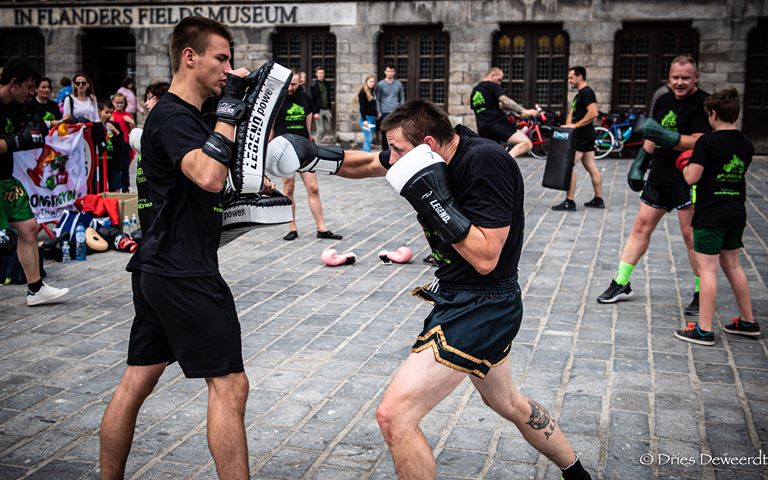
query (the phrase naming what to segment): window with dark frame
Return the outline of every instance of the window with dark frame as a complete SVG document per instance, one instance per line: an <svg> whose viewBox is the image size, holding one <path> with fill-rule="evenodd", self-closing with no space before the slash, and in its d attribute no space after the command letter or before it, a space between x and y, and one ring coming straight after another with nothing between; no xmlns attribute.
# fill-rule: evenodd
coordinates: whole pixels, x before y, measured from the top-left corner
<svg viewBox="0 0 768 480"><path fill-rule="evenodd" d="M744 132L756 143L764 144L768 142L768 130L765 126L768 122L768 20L763 20L747 36L747 56L745 78L745 90L743 99L744 109L743 122Z"/></svg>
<svg viewBox="0 0 768 480"><path fill-rule="evenodd" d="M616 34L614 61L614 70L611 109L615 111L640 110L647 110L654 91L667 81L670 63L676 56L684 54L698 58L699 35L691 26L690 22L660 22L656 23L640 22L638 23L625 23L623 29Z"/></svg>
<svg viewBox="0 0 768 480"><path fill-rule="evenodd" d="M449 35L438 24L428 26L384 27L378 42L378 79L384 78L384 65L391 64L396 67L396 77L403 84L407 100L419 99L432 102L446 109L448 104Z"/></svg>
<svg viewBox="0 0 768 480"><path fill-rule="evenodd" d="M537 104L546 109L565 111L567 99L567 75L569 51L569 37L563 30L561 24L524 25L519 24L503 25L493 38L492 65L501 69L505 73L502 86L511 98L527 108Z"/></svg>
<svg viewBox="0 0 768 480"><path fill-rule="evenodd" d="M4 65L10 58L22 58L33 64L40 72L43 76L45 73L45 40L38 28L2 28L0 31L0 66Z"/></svg>
<svg viewBox="0 0 768 480"><path fill-rule="evenodd" d="M336 36L331 33L329 28L300 28L279 28L273 37L273 55L276 62L288 68L296 69L306 72L308 85L314 77L314 68L321 65L325 71L325 79L331 86L331 101L335 103L336 65Z"/></svg>

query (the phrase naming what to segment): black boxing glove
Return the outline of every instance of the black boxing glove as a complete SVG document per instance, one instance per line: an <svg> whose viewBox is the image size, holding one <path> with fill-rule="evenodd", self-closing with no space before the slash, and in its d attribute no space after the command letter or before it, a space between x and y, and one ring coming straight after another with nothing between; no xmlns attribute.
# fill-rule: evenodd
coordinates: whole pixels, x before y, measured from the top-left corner
<svg viewBox="0 0 768 480"><path fill-rule="evenodd" d="M246 108L243 98L245 90L245 79L236 75L227 73L227 79L222 98L220 100L216 111L217 121L233 125L237 125L244 116Z"/></svg>
<svg viewBox="0 0 768 480"><path fill-rule="evenodd" d="M408 201L429 227L446 242L453 244L462 241L469 233L471 226L471 221L461 211L448 187L447 168L445 161L426 144L422 144L410 151L397 161L388 171L386 179L395 190Z"/></svg>
<svg viewBox="0 0 768 480"><path fill-rule="evenodd" d="M45 144L45 133L36 125L31 123L24 127L21 131L15 133L7 134L1 137L6 142L7 148L7 152L12 153L12 152L30 150L38 148L42 148Z"/></svg>

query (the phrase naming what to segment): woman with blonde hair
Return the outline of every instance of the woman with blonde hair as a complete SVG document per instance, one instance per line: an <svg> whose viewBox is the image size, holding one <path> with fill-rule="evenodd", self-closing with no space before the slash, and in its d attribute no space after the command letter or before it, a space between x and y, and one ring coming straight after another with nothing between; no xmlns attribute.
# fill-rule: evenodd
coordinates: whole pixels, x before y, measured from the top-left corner
<svg viewBox="0 0 768 480"><path fill-rule="evenodd" d="M374 90L376 83L376 79L374 75L368 75L365 80L358 94L358 100L360 111L360 124L362 128L364 139L364 143L362 149L367 152L371 151L371 145L376 126L376 120L378 115L376 103L376 99Z"/></svg>

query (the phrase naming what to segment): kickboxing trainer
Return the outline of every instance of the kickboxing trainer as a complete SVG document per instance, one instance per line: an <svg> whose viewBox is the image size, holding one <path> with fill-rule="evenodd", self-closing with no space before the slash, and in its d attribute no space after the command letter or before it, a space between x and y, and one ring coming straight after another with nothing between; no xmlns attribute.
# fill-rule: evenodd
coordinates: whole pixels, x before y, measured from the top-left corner
<svg viewBox="0 0 768 480"><path fill-rule="evenodd" d="M202 17L187 17L178 23L171 36L170 51L173 76L170 88L147 116L141 140L143 182L138 183L140 222L145 226L143 242L128 264L127 270L131 272L135 316L130 335L126 370L104 414L100 432L101 479L122 479L133 437L137 414L168 364L177 361L187 378L204 378L208 387L208 444L220 479L249 479L249 467L244 422L244 415L249 386L243 366L239 323L232 293L219 273L217 253L222 225L222 190L228 173L242 170L235 161L235 127L248 110L241 99L248 86L248 71L242 68L230 70L232 36L228 29L218 22ZM200 112L203 100L222 93L214 131L209 130Z"/></svg>
<svg viewBox="0 0 768 480"><path fill-rule="evenodd" d="M639 211L621 255L617 273L610 285L596 300L601 303L611 303L632 297L630 277L635 267L648 248L651 236L661 218L667 213L677 208L681 232L695 277L695 292L692 300L684 312L688 315L699 315L698 269L693 252L693 230L691 226L693 211L691 188L675 165L676 159L681 151L692 149L697 139L711 130L703 104L708 94L697 87L699 73L694 59L687 56L679 56L672 60L669 71L669 85L672 91L661 95L654 106L653 118L649 118L644 125L642 134L644 141L628 173L628 184L633 191L641 191ZM648 180L644 181L645 172L650 168Z"/></svg>
<svg viewBox="0 0 768 480"><path fill-rule="evenodd" d="M439 263L435 281L430 286L417 289L414 294L434 305L410 353L386 391L377 411L377 420L391 452L398 476L410 479L436 478L436 465L431 448L419 427L419 421L469 375L487 405L506 419L514 423L526 440L561 468L564 480L590 478L555 420L543 406L519 393L515 388L508 359L512 342L521 325L523 309L517 271L524 235L524 184L519 168L499 144L482 138L462 125L454 130L446 114L438 107L425 101L408 101L390 114L382 124L391 149L381 153L328 151L300 137L279 137L271 142L265 169L277 177L307 168L352 178L383 176L412 206Z"/></svg>
<svg viewBox="0 0 768 480"><path fill-rule="evenodd" d="M524 117L535 117L539 113L534 109L526 109L507 96L501 86L504 75L502 70L493 66L486 74L482 81L474 87L471 93L471 108L475 114L479 136L497 141L504 142L514 145L510 152L511 157L516 158L529 152L533 146L531 141L523 131L517 130L515 125L508 120L501 108L505 108Z"/></svg>
<svg viewBox="0 0 768 480"><path fill-rule="evenodd" d="M16 252L28 283L26 302L28 306L33 306L53 303L58 301L69 292L69 288L56 288L43 283L41 276L39 248L37 242L38 225L29 203L29 196L22 183L13 177L14 164L13 152L40 149L44 146L45 125L40 118L22 117L23 105L34 92L41 75L31 63L24 60L15 59L7 62L0 75L0 249L5 247L2 243L11 241L4 231L10 225L19 233Z"/></svg>

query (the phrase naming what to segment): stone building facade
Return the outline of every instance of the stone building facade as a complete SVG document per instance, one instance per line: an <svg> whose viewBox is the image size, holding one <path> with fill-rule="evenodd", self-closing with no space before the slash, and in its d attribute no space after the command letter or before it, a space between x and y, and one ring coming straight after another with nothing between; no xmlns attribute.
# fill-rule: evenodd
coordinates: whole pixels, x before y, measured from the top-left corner
<svg viewBox="0 0 768 480"><path fill-rule="evenodd" d="M198 1L194 3L170 2L83 1L79 2L8 0L0 2L0 60L19 53L34 58L49 77L55 79L81 70L90 74L104 95L117 88L119 76L135 76L139 93L150 82L171 77L166 44L174 24L185 15L198 14L215 18L230 26L234 34L234 65L253 69L273 56L282 63L309 71L321 63L334 85L334 107L337 138L344 143L361 140L355 97L367 73L382 77L385 63L395 63L411 98L425 98L442 105L455 121L475 127L469 99L471 89L491 66L501 66L505 72L505 87L514 99L529 106L536 102L550 109L564 109L570 96L565 79L568 65L582 65L588 69L588 81L596 92L601 110L643 109L664 76L670 59L677 53L691 54L700 62L700 86L709 92L733 84L745 97L744 128L763 149L768 148L768 31L768 0L492 0L342 1L328 2L294 1L290 3Z"/></svg>

